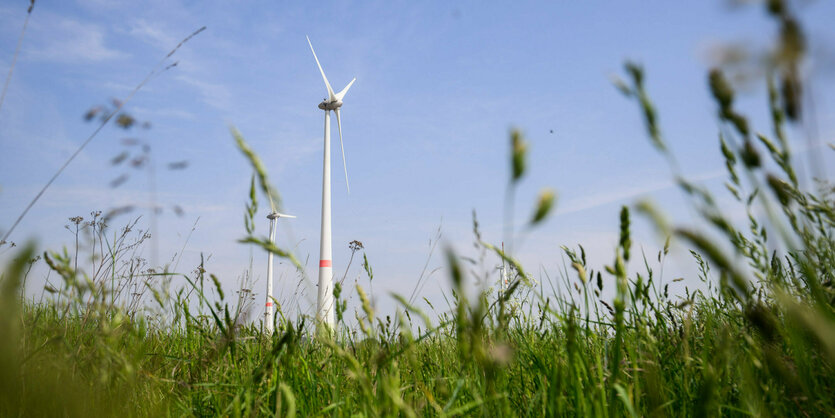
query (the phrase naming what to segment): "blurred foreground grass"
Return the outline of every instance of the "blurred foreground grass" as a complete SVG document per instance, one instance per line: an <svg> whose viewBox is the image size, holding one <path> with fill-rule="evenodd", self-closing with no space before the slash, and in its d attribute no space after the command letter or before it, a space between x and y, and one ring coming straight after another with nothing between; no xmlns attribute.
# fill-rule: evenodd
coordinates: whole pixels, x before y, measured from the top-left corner
<svg viewBox="0 0 835 418"><path fill-rule="evenodd" d="M461 259L450 249L446 254L452 292L448 310L433 319L405 298L396 295L400 309L384 318L374 311L363 288L337 289L338 304L354 291L363 303L349 328L344 305L338 305L339 327L332 333L315 334L313 323L289 320L279 313L275 335L266 335L244 318L247 295L228 301L216 278L200 267L187 274L149 269L130 255L148 236L131 224L109 239L99 225L100 252L89 272L78 268L77 254L47 252L42 255L61 282L46 289L50 296L38 303L23 298L21 288L35 255L34 245L24 245L3 272L0 291L0 416L326 415L393 416L454 415L701 416L728 415L783 416L831 416L835 410L835 298L833 275L835 264L835 189L822 178L808 188L799 183L785 126L802 121L802 83L798 71L805 47L799 26L783 3L769 0L765 5L780 27L775 59L766 79L772 135L758 134L734 105L734 90L721 69L712 70L707 79L721 119L719 144L728 172L727 188L749 215L745 226L732 222L709 191L682 176L663 136L657 112L646 89L648 81L640 65L626 64L626 81L616 82L621 91L638 104L651 142L667 159L677 183L704 223L705 231L668 225L660 211L646 201L635 205L669 240L657 257L638 257L631 249L629 207L620 211L620 240L609 266L587 266L584 248L563 248L574 272L561 274L564 289L560 296L535 293L523 268L511 255L481 240L476 222L474 228L480 250L500 257L511 267L508 288L496 294L485 292L467 301ZM671 239L689 244L706 288L673 296L659 274ZM258 189L280 203L254 153L236 133L238 144L257 172L252 181L244 242L292 259L290 254L253 235ZM511 191L526 171L526 144L521 133L511 135ZM556 204L553 191L542 192L530 224L541 222ZM616 288L614 300L601 300L603 288Z"/></svg>

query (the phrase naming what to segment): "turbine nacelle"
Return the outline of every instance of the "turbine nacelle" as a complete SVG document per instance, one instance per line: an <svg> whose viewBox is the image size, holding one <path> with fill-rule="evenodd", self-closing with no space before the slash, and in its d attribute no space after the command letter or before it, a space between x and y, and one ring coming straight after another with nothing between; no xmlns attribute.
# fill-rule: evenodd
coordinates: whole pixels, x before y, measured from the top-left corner
<svg viewBox="0 0 835 418"><path fill-rule="evenodd" d="M267 215L267 219L274 220L272 219L285 218L296 218L296 216L292 215L285 214L274 211Z"/></svg>
<svg viewBox="0 0 835 418"><path fill-rule="evenodd" d="M323 100L318 106L320 109L325 110L336 110L340 108L342 106L343 102L340 100L333 100L323 99Z"/></svg>

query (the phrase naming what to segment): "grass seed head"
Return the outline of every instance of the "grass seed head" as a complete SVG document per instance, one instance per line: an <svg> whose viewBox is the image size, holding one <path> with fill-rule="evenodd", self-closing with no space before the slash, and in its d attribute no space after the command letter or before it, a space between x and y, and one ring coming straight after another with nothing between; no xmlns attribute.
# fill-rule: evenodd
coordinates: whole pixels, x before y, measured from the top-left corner
<svg viewBox="0 0 835 418"><path fill-rule="evenodd" d="M512 182L516 182L524 175L526 168L526 158L528 145L524 138L522 132L515 128L511 133L511 153L512 157L511 161L512 171Z"/></svg>

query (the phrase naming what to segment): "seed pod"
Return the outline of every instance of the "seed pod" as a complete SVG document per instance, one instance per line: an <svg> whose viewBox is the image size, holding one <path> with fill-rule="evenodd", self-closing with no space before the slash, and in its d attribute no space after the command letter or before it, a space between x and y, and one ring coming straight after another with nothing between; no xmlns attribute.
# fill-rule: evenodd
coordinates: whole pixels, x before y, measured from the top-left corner
<svg viewBox="0 0 835 418"><path fill-rule="evenodd" d="M580 263L574 262L572 266L578 273L579 278L580 278L584 285L588 282L588 279L587 274L585 269Z"/></svg>
<svg viewBox="0 0 835 418"><path fill-rule="evenodd" d="M785 6L782 0L768 0L766 3L767 9L769 13L775 16L781 16L785 11Z"/></svg>
<svg viewBox="0 0 835 418"><path fill-rule="evenodd" d="M730 112L731 107L734 97L734 93L732 88L722 73L719 69L712 69L709 74L709 84L712 94L719 105L722 112Z"/></svg>
<svg viewBox="0 0 835 418"><path fill-rule="evenodd" d="M514 129L511 133L512 161L512 181L515 182L519 180L525 172L526 162L527 144L519 130Z"/></svg>
<svg viewBox="0 0 835 418"><path fill-rule="evenodd" d="M781 204L784 206L788 205L791 199L791 186L784 181L771 174L767 175L767 181L772 190L778 198Z"/></svg>
<svg viewBox="0 0 835 418"><path fill-rule="evenodd" d="M747 168L755 168L760 166L760 159L759 154L754 146L750 141L746 140L742 150L740 151L740 155Z"/></svg>
<svg viewBox="0 0 835 418"><path fill-rule="evenodd" d="M721 151L726 160L732 165L736 163L736 157L735 155L728 146L724 139L724 136L720 134L720 141Z"/></svg>
<svg viewBox="0 0 835 418"><path fill-rule="evenodd" d="M799 81L792 75L790 74L783 77L781 84L781 91L785 112L789 119L793 121L799 121L801 110L801 86Z"/></svg>
<svg viewBox="0 0 835 418"><path fill-rule="evenodd" d="M555 198L555 194L553 190L549 189L545 189L540 192L537 203L536 209L530 223L532 226L542 221L549 213L553 207L553 205Z"/></svg>
<svg viewBox="0 0 835 418"><path fill-rule="evenodd" d="M623 249L623 253L624 259L628 261L629 259L631 243L629 227L630 223L629 218L629 211L627 206L622 206L620 214L620 239L619 244Z"/></svg>
<svg viewBox="0 0 835 418"><path fill-rule="evenodd" d="M728 111L730 112L725 116L734 126L737 130L743 137L747 138L749 134L749 126L746 118L739 114L732 111Z"/></svg>

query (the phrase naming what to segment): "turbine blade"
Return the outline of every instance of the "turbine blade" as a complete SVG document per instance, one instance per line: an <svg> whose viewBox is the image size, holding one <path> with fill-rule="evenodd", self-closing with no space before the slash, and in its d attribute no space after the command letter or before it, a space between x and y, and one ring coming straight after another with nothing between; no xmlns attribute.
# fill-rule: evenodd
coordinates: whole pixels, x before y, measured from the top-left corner
<svg viewBox="0 0 835 418"><path fill-rule="evenodd" d="M281 213L277 213L278 217L283 218L296 218L296 216Z"/></svg>
<svg viewBox="0 0 835 418"><path fill-rule="evenodd" d="M354 77L350 83L338 93L337 92L336 97L338 100L342 100L345 95L352 85L356 80Z"/></svg>
<svg viewBox="0 0 835 418"><path fill-rule="evenodd" d="M332 100L336 97L328 80L317 57L308 36L306 37L319 69L327 88L330 100Z"/></svg>
<svg viewBox="0 0 835 418"><path fill-rule="evenodd" d="M270 206L271 212L276 212L276 207L272 196L271 193L267 193Z"/></svg>
<svg viewBox="0 0 835 418"><path fill-rule="evenodd" d="M348 179L347 167L346 162L342 137L341 123L340 110L338 107L335 111L338 124L338 128L342 153L344 172L345 172L346 186L348 193L350 193L350 189ZM349 86L350 88L350 83Z"/></svg>

